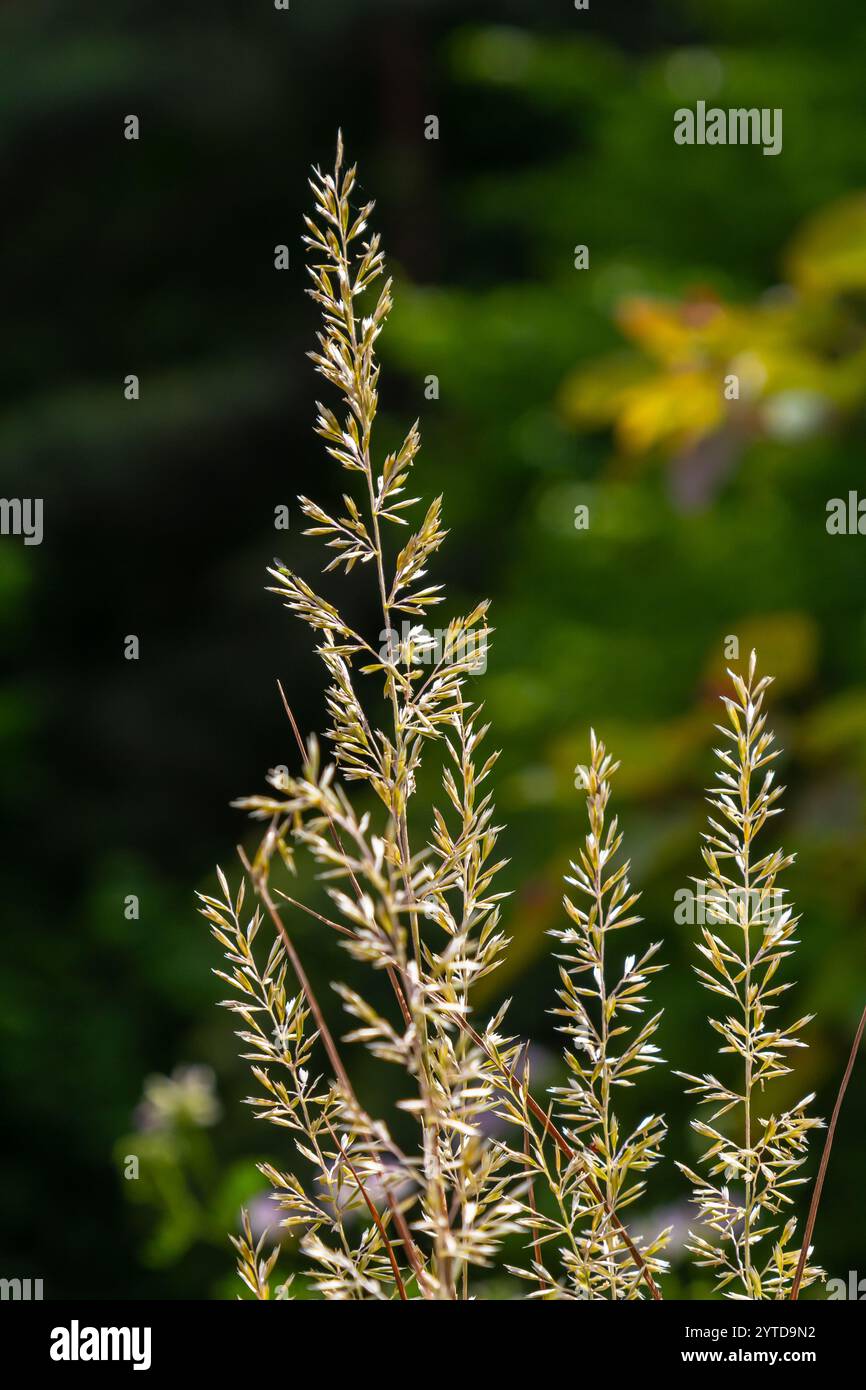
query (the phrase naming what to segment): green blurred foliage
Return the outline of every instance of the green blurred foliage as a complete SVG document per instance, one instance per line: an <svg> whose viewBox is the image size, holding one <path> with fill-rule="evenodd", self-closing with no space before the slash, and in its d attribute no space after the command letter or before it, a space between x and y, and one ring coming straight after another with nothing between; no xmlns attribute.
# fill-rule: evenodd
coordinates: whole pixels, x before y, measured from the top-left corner
<svg viewBox="0 0 866 1390"><path fill-rule="evenodd" d="M826 534L826 502L861 485L866 238L861 141L866 14L856 0L821 8L805 0L595 6L585 15L553 0L298 4L286 15L245 2L9 0L0 17L1 163L12 211L1 233L7 308L0 436L4 495L44 496L47 534L40 548L0 544L0 621L11 667L0 696L8 960L0 982L0 1072L7 1118L0 1219L4 1273L45 1278L47 1295L192 1297L233 1292L226 1228L257 1186L251 1159L277 1157L278 1146L239 1102L248 1088L210 970L217 961L191 897L246 831L226 805L232 795L262 790L265 769L295 756L273 684L279 677L305 730L323 725L320 675L302 631L261 590L272 553L313 578L313 543L273 530L273 510L302 490L326 502L343 486L313 441L312 331L299 239L308 163L328 160L342 124L397 272L396 309L385 337L383 449L420 413L424 442L416 476L427 495L443 491L450 534L440 562L454 612L490 594L497 639L479 690L503 747L497 793L510 863L512 953L488 1000L513 995L512 1020L555 1069L554 973L545 932L559 914L560 880L583 824L572 775L594 725L623 764L615 790L649 929L666 939L664 1051L672 1066L708 1067L714 1047L689 932L673 924L674 893L701 872L698 846L727 634L777 675L770 716L786 749L783 844L799 857L788 884L804 918L795 1008L819 1013L791 1091L815 1090L828 1113L865 989L866 640L863 538ZM851 1205L862 1165L866 1081L857 1073L840 1127L816 1242L832 1275L863 1268L866 1234ZM146 1076L201 1062L214 1068L223 1115L209 1129L130 1130ZM672 111L696 101L784 108L784 149L676 147ZM680 1082L659 1077L653 1101L670 1119L669 1153L695 1158ZM320 987L345 967L329 940L300 920L294 931ZM361 1057L359 1085L367 1104L384 1109L391 1085ZM669 1162L655 1192L683 1225L685 1190ZM681 1270L671 1291L705 1294L703 1281ZM139 144L121 139L125 113L141 115ZM360 622L375 616L360 584L350 595ZM141 402L123 401L122 378L141 374ZM292 246L291 272L273 271L273 246ZM141 1186L122 1176L127 1154L141 1152ZM121 659L128 632L142 636L141 661ZM724 401L726 373L740 372L741 400ZM426 113L440 114L441 140L423 140ZM590 269L573 268L577 244L590 247ZM440 400L423 399L428 375L440 377ZM574 529L577 505L590 507L590 529ZM128 894L140 897L139 920L123 916ZM297 895L318 893L303 867Z"/></svg>

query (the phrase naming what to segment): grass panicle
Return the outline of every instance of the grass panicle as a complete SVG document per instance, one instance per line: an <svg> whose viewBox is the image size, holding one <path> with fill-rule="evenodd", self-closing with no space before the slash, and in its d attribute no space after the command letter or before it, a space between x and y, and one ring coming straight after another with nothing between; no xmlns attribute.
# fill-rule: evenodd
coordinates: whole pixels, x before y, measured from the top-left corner
<svg viewBox="0 0 866 1390"><path fill-rule="evenodd" d="M484 1024L477 1016L474 990L499 966L508 943L501 921L503 891L492 778L497 759L472 683L492 637L486 601L430 632L424 624L447 597L427 572L444 539L441 497L423 506L411 483L421 440L416 421L395 451L374 463L380 370L375 347L393 306L380 240L368 227L373 204L353 209L356 169L346 166L340 138L333 172L313 171L314 215L305 220L312 296L323 316L313 363L339 401L319 405L315 429L332 461L347 475L341 506L330 510L304 495L300 507L325 552L324 570L369 583L379 638L359 630L330 598L278 560L269 570L271 589L311 631L325 672L328 755L302 735L280 688L299 756L298 772L272 771L268 791L235 802L264 827L252 862L239 850L246 877L235 890L218 870L219 893L201 895L201 910L225 956L219 975L256 1088L247 1103L289 1140L286 1167L261 1163L289 1239L299 1242L304 1292L335 1300L455 1300L484 1295L485 1280L509 1270L533 1299L657 1299L667 1232L640 1239L626 1225L660 1156L666 1122L651 1110L626 1120L634 1091L662 1061L655 1039L661 1016L648 1001L660 944L642 942L619 826L607 809L616 765L593 733L588 765L577 769L590 827L570 872L559 949L558 1020L566 1039L565 1078L541 1100L533 1093L527 1044L506 1031L506 1005ZM750 779L774 757L760 708L767 679L756 683L753 660L747 682L733 676L735 697L727 701L733 752L724 751L705 856L722 928L704 935L702 980L734 1010L713 1025L742 1064L740 1081L689 1078L716 1116L696 1126L708 1141L709 1176L691 1178L706 1235L692 1237L698 1261L715 1268L721 1287L748 1297L785 1297L797 1268L792 1222L771 1237L772 1219L790 1204L810 1128L805 1102L778 1118L760 1119L755 1105L766 1083L787 1071L783 1058L807 1019L779 1032L767 1022L782 987L770 983L794 941L791 912L771 922L764 909L788 860L779 852L757 860L751 846L779 797L769 773L757 792ZM385 1005L344 982L333 986L350 1025L339 1046L294 944L289 924L300 913L391 988ZM401 1075L399 1108L414 1140L397 1143L387 1118L370 1114L357 1097L347 1060L356 1046ZM257 1300L292 1298L292 1280L271 1287L278 1249L266 1251L245 1217L236 1245L239 1278ZM330 903L323 912L276 887L275 863L293 873L298 854L311 860ZM417 792L422 757L438 767L442 794L430 805ZM744 916L733 895L742 887L759 896ZM731 1111L727 1137L712 1124ZM807 1264L803 1284L819 1272Z"/></svg>
<svg viewBox="0 0 866 1390"><path fill-rule="evenodd" d="M722 1041L721 1054L738 1058L738 1071L726 1079L680 1073L711 1114L692 1123L706 1143L703 1177L681 1164L694 1189L693 1200L705 1233L692 1233L690 1247L700 1265L714 1271L718 1288L734 1299L790 1298L801 1253L795 1242L796 1220L791 1212L797 1188L807 1180L800 1171L806 1160L808 1136L822 1121L809 1116L810 1094L779 1115L763 1113L766 1087L792 1070L786 1059L793 1050L806 1046L800 1035L811 1020L809 1015L781 1025L773 1018L791 983L778 980L779 967L793 954L799 922L778 879L794 861L779 848L766 853L757 836L779 812L784 788L775 784L773 764L780 752L765 724L764 697L772 678L756 676L756 654L752 652L746 678L729 671L733 694L722 697L728 724L716 726L727 743L715 751L719 766L707 799L713 810L702 851L707 874L697 897L707 919L698 946L703 964L695 969L703 985L723 1002L724 1014L709 1019ZM804 1287L824 1273L806 1262L801 1281Z"/></svg>

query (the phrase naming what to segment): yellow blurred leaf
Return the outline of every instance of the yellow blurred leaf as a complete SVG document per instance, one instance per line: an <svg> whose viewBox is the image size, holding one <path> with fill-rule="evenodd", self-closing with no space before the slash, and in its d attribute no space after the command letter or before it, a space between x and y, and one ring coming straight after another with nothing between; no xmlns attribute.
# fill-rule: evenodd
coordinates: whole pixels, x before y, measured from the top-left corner
<svg viewBox="0 0 866 1390"><path fill-rule="evenodd" d="M795 237L786 258L787 267L793 282L805 291L831 293L866 287L866 195L859 194L832 205L807 222Z"/></svg>
<svg viewBox="0 0 866 1390"><path fill-rule="evenodd" d="M634 388L626 394L616 425L616 434L621 447L626 453L641 454L660 444L667 444L678 447L696 440L712 431L721 423L723 398L721 380L714 374L698 371L683 371L667 375L659 375L643 386Z"/></svg>

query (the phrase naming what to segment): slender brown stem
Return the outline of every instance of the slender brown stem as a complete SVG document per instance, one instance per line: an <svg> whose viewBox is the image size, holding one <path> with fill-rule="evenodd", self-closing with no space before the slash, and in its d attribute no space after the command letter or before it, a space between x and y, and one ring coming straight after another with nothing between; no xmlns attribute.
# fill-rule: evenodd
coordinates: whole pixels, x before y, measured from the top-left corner
<svg viewBox="0 0 866 1390"><path fill-rule="evenodd" d="M254 874L248 858L242 847L238 846L237 850L239 858L256 892L266 909L279 935L314 1018L318 1031L335 1074L345 1094L360 1115L373 1127L360 1104L320 1007L315 993L278 911L263 881ZM393 1250L372 1203L359 1177L343 1152L343 1157L356 1180L384 1241L395 1275L400 1282ZM397 1158L405 1162L404 1156L395 1146L394 1151ZM403 1286L401 1297L405 1298L405 1290ZM411 1241L407 1231L404 1243L407 1237Z"/></svg>
<svg viewBox="0 0 866 1390"><path fill-rule="evenodd" d="M424 1273L417 1249L410 1233L402 1211L392 1192L388 1190L386 1194L393 1219L405 1247L409 1261L412 1266L419 1288L423 1293Z"/></svg>
<svg viewBox="0 0 866 1390"><path fill-rule="evenodd" d="M265 885L255 874L243 848L238 845L237 852L240 860L279 934L295 974L306 998L333 1070L348 1098L357 1105L355 1093L309 980L295 948Z"/></svg>
<svg viewBox="0 0 866 1390"><path fill-rule="evenodd" d="M281 890L277 889L279 896L292 906L335 930L343 936L354 937L355 933L351 929L328 918L295 899Z"/></svg>
<svg viewBox="0 0 866 1390"><path fill-rule="evenodd" d="M829 1125L809 1210L794 1282L792 1288L790 1299L797 1300L804 1271L810 1248L836 1128L844 1097L850 1080L866 1026L866 1008L864 1008L856 1033L843 1077L839 1089Z"/></svg>
<svg viewBox="0 0 866 1390"><path fill-rule="evenodd" d="M392 1245L388 1237L378 1212L359 1174L351 1162L343 1147L340 1143L326 1116L325 1123L341 1155L341 1160L349 1170L363 1198L385 1246L401 1301L408 1301L404 1283L401 1276Z"/></svg>
<svg viewBox="0 0 866 1390"><path fill-rule="evenodd" d="M536 1266L540 1269L544 1268L542 1258L538 1229L536 1227L533 1232L533 1253ZM536 1204L534 1179L530 1179L528 1193L529 1208L535 1221L538 1217L538 1209ZM524 1064L524 1078L523 1082L524 1094L528 1093L530 1068L529 1059L529 1045L527 1042ZM530 1132L528 1126L524 1126L524 1153L528 1160L530 1156ZM538 1274L540 1287L544 1290L544 1284L541 1273Z"/></svg>
<svg viewBox="0 0 866 1390"><path fill-rule="evenodd" d="M291 725L295 739L302 757L305 761L307 754L299 729L281 683L278 679L277 685L285 711Z"/></svg>

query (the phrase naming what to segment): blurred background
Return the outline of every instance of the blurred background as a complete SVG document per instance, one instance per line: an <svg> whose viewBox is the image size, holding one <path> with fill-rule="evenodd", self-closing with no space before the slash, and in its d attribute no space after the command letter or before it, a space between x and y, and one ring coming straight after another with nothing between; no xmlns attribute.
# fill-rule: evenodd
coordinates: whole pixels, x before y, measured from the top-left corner
<svg viewBox="0 0 866 1390"><path fill-rule="evenodd" d="M0 14L0 167L8 203L3 225L2 494L45 498L44 543L0 542L0 619L7 666L0 702L5 948L0 990L3 1127L0 1274L44 1279L46 1298L235 1296L230 1231L246 1201L260 1226L271 1218L254 1160L288 1155L240 1102L249 1089L211 968L220 962L193 898L254 834L228 801L263 788L266 768L295 759L274 683L279 677L305 731L324 726L321 673L305 629L262 590L273 554L315 582L321 562L293 506L298 490L327 503L344 485L310 431L321 384L304 356L316 331L299 242L310 162L328 163L341 125L396 275L396 308L384 338L382 448L420 414L419 491L444 493L449 538L436 566L455 613L490 595L497 638L479 690L503 750L497 785L513 947L483 1006L513 995L511 1025L535 1041L537 1080L555 1080L559 1045L549 1014L556 982L547 936L586 814L572 782L592 724L623 763L614 788L649 932L665 938L663 1046L671 1066L700 1071L715 1057L705 994L691 975L694 929L674 921L675 896L696 876L727 636L775 675L770 718L785 749L786 812L774 831L798 859L787 883L804 919L790 1008L818 1014L780 1106L813 1089L828 1115L866 990L866 624L863 537L827 534L827 502L862 486L866 376L866 174L863 163L865 13L859 0L600 2L578 13L569 0L293 0L287 13L262 0L7 1ZM816 1237L830 1275L866 1270L862 1192L866 1065L860 1064L842 1117ZM673 110L696 103L783 108L784 152L674 145ZM670 1117L669 1156L696 1157L680 1081L659 1069L652 1104ZM646 1215L686 1227L688 1194L670 1159L657 1171ZM313 922L295 921L294 934L321 989L348 964ZM384 1107L384 1069L357 1055L362 1094ZM679 1262L669 1293L706 1297L708 1284ZM290 270L274 269L275 245L290 246ZM140 117L140 140L123 139L126 115ZM127 374L140 376L140 400L123 398ZM273 527L281 505L292 508L289 533ZM722 394L729 373L740 377L740 400ZM128 635L140 640L139 660L123 657ZM577 506L589 507L589 529L574 529Z"/></svg>

